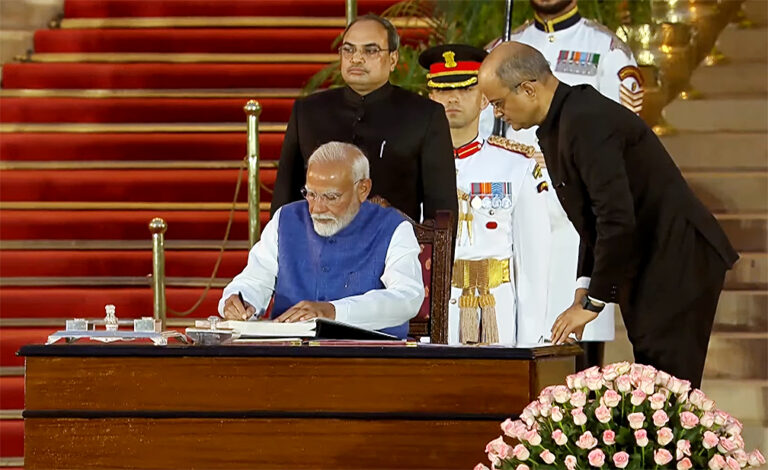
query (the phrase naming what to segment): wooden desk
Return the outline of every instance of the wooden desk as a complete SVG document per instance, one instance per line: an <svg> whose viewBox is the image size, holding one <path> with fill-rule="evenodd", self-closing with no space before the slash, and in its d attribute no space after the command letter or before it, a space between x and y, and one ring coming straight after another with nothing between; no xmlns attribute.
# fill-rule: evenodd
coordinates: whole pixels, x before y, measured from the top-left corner
<svg viewBox="0 0 768 470"><path fill-rule="evenodd" d="M581 350L574 346L527 349L434 346L404 347L373 347L177 346L75 344L23 347L19 353L26 357L25 396L25 469L167 468L292 469L467 469L485 460L484 445L501 434L499 422L516 415L547 385L561 383L574 368L573 355Z"/></svg>

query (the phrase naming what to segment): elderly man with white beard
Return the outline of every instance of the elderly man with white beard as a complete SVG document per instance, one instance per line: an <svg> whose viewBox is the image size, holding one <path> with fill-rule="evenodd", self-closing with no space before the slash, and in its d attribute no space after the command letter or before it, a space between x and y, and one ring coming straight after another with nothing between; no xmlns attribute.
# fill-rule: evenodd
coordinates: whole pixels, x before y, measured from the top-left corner
<svg viewBox="0 0 768 470"><path fill-rule="evenodd" d="M368 160L359 148L348 143L330 142L317 148L309 158L305 186L301 189L305 200L291 203L280 208L265 227L260 240L250 251L247 266L225 288L217 309L224 318L233 320L260 319L274 295L274 303L270 318L279 322L295 322L320 317L391 334L403 339L407 336L410 319L416 316L424 298L424 288L418 255L420 250L411 224L398 210L383 207L367 201L371 186Z"/></svg>

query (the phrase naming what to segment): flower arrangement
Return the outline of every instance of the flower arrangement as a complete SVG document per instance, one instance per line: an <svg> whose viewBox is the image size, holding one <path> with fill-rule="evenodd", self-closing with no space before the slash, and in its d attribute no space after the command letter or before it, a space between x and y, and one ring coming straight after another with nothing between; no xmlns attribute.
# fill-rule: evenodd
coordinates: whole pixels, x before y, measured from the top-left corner
<svg viewBox="0 0 768 470"><path fill-rule="evenodd" d="M730 415L715 408L714 402L698 389L691 390L690 383L648 366L623 362L607 365L602 369L594 367L567 377L567 385L550 386L543 390L537 400L526 406L518 420L506 420L500 425L504 435L517 441L514 446L507 444L502 436L488 443L485 449L493 469L528 470L542 468L553 468L570 470L600 468L639 469L733 469L761 467L766 461L758 449L747 454L741 434L742 424ZM484 464L478 464L474 470L488 470Z"/></svg>

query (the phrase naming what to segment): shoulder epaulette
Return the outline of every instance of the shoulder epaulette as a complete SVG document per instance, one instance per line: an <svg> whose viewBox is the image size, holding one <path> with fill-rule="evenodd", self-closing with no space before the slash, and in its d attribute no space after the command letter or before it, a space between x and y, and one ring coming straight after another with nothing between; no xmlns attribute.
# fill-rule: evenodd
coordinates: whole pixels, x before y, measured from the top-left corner
<svg viewBox="0 0 768 470"><path fill-rule="evenodd" d="M611 30L599 22L589 19L585 19L584 24L589 27L608 35L611 39L610 50L618 49L624 53L630 60L633 56L630 47L623 41Z"/></svg>
<svg viewBox="0 0 768 470"><path fill-rule="evenodd" d="M511 31L511 34L516 34L521 32L531 25L533 24L533 19L529 19L522 24Z"/></svg>
<svg viewBox="0 0 768 470"><path fill-rule="evenodd" d="M492 145L514 152L521 154L528 158L533 158L535 151L535 147L510 140L500 136L493 135L488 137L487 142Z"/></svg>

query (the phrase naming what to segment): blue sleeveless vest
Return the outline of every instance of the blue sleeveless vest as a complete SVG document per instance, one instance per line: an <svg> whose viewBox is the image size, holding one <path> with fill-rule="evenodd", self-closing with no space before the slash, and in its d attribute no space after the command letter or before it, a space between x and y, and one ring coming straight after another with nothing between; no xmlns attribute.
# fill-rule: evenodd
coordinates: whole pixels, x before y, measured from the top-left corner
<svg viewBox="0 0 768 470"><path fill-rule="evenodd" d="M397 226L405 220L397 211L364 201L358 213L349 225L331 237L322 237L315 232L306 201L298 201L281 207L278 229L278 263L279 269L276 284L272 317L275 318L297 303L304 300L325 302L362 294L371 290L385 288L380 279L384 272L385 260L391 238ZM409 322L396 326L379 330L403 338L407 337Z"/></svg>

